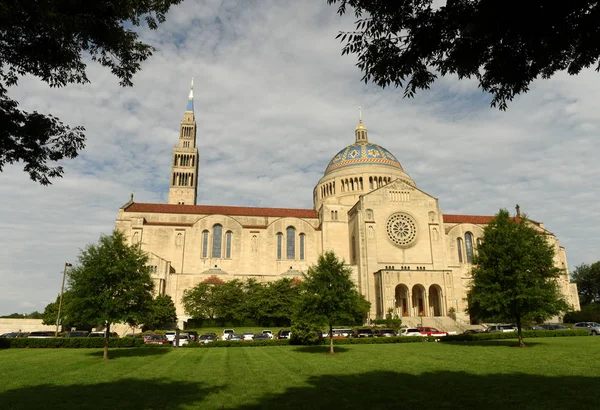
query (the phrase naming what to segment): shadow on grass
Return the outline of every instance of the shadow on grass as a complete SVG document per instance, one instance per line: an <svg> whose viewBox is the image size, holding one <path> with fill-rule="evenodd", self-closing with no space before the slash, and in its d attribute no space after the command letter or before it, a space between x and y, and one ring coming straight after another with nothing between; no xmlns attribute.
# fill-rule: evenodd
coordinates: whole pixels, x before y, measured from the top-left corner
<svg viewBox="0 0 600 410"><path fill-rule="evenodd" d="M316 346L299 346L294 349L295 352L305 353L322 354L330 354L330 345L318 345ZM343 353L349 351L348 347L339 346L335 345L334 350L335 354L339 353Z"/></svg>
<svg viewBox="0 0 600 410"><path fill-rule="evenodd" d="M443 342L444 344L453 345L457 345L463 347L475 346L494 347L508 347L519 348L519 344L518 340L481 340L479 341L453 341ZM544 344L541 342L533 342L525 340L525 348L533 347Z"/></svg>
<svg viewBox="0 0 600 410"><path fill-rule="evenodd" d="M212 386L200 383L173 381L122 379L112 382L88 384L64 385L59 386L45 384L9 390L0 394L0 408L5 409L110 409L176 409L182 406L201 408L201 403L208 394L218 393L222 387Z"/></svg>
<svg viewBox="0 0 600 410"><path fill-rule="evenodd" d="M160 355L166 354L172 351L172 348L160 347L161 348L147 347L140 347L138 348L115 348L113 349L109 348L108 353L109 360L127 357L142 357ZM99 358L103 358L104 350L98 350L91 352L87 355Z"/></svg>
<svg viewBox="0 0 600 410"><path fill-rule="evenodd" d="M597 400L581 400L581 393L596 391L600 378L576 376L551 377L518 373L508 374L477 374L447 371L413 374L385 371L372 371L358 374L312 376L306 380L308 386L289 388L279 394L268 394L263 396L254 404L238 406L236 410L293 409L414 409L422 408L449 409L566 409L570 408L585 409L598 409Z"/></svg>

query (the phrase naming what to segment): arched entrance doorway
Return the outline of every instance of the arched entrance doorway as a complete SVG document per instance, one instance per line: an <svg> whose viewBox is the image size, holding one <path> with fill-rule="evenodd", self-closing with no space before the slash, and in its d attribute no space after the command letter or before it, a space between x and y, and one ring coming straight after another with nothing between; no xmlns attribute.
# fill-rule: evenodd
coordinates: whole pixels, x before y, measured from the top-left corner
<svg viewBox="0 0 600 410"><path fill-rule="evenodd" d="M429 289L429 307L430 311L433 316L443 316L442 311L442 291L439 285L431 285Z"/></svg>
<svg viewBox="0 0 600 410"><path fill-rule="evenodd" d="M413 316L427 316L426 307L425 289L422 285L418 284L413 286L412 291L412 296Z"/></svg>
<svg viewBox="0 0 600 410"><path fill-rule="evenodd" d="M400 316L410 316L409 292L408 287L404 284L398 284L395 289L396 308L396 312Z"/></svg>

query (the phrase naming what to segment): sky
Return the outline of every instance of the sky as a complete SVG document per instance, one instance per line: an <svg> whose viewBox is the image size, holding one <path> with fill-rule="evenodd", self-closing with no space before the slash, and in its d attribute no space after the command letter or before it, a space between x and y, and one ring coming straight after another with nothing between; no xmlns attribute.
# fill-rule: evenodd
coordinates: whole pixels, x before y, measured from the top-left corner
<svg viewBox="0 0 600 410"><path fill-rule="evenodd" d="M575 77L564 73L533 83L529 93L516 98L505 113L490 107L491 96L480 92L475 81L443 77L429 90L420 92L415 99L404 99L401 90L362 83L355 55L341 56L342 44L335 38L339 31L353 30L353 13L342 17L326 1L256 0L243 1L187 0L171 9L159 30L139 29L141 38L158 49L134 78L134 87L122 88L110 71L88 60L89 84L55 89L33 77L24 77L9 92L23 110L51 113L70 126L82 125L86 128L87 146L77 159L63 162L65 174L47 187L30 181L21 164L6 167L0 175L0 315L41 311L59 295L65 262L76 263L81 249L113 230L119 207L126 203L133 192L135 202L167 203L171 157L187 102L190 81L193 76L199 157L198 204L301 208L312 209L312 191L331 159L341 149L353 142L360 105L370 140L393 152L420 189L439 199L443 214L495 215L501 207L513 213L516 203L533 220L542 221L566 249L570 272L580 264L598 261L600 215L599 198L600 162L600 74L590 69Z"/></svg>

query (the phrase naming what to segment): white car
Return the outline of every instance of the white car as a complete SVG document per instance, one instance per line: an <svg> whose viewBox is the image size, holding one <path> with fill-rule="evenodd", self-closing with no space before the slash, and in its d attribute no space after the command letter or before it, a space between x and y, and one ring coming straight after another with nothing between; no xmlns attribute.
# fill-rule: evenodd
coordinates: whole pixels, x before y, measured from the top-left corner
<svg viewBox="0 0 600 410"><path fill-rule="evenodd" d="M165 334L169 343L173 343L174 340L176 335L176 331L166 331Z"/></svg>
<svg viewBox="0 0 600 410"><path fill-rule="evenodd" d="M248 341L252 341L254 338L254 333L250 332L244 332L243 335L243 339L241 340Z"/></svg>
<svg viewBox="0 0 600 410"><path fill-rule="evenodd" d="M415 328L402 328L400 331L400 336L417 336L426 337L427 335L420 332L419 329Z"/></svg>
<svg viewBox="0 0 600 410"><path fill-rule="evenodd" d="M190 342L190 338L188 334L184 333L178 335L178 343L173 343L174 346L179 345L177 346L182 346L187 344Z"/></svg>
<svg viewBox="0 0 600 410"><path fill-rule="evenodd" d="M274 338L273 332L270 330L264 330L263 329L262 334L267 334L271 340L272 339Z"/></svg>
<svg viewBox="0 0 600 410"><path fill-rule="evenodd" d="M221 340L227 340L235 333L234 329L224 329L221 338Z"/></svg>

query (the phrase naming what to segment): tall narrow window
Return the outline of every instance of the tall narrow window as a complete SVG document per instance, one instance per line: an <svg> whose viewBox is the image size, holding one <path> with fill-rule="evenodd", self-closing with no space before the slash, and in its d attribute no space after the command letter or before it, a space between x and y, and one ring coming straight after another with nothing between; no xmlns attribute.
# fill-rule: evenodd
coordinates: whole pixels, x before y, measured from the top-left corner
<svg viewBox="0 0 600 410"><path fill-rule="evenodd" d="M213 226L212 250L212 258L221 258L222 248L222 226L217 224Z"/></svg>
<svg viewBox="0 0 600 410"><path fill-rule="evenodd" d="M283 235L280 231L276 236L277 236L277 259L280 260L282 259L282 247Z"/></svg>
<svg viewBox="0 0 600 410"><path fill-rule="evenodd" d="M350 253L350 257L351 261L353 264L356 263L356 243L355 238L356 237L352 236L351 241Z"/></svg>
<svg viewBox="0 0 600 410"><path fill-rule="evenodd" d="M225 236L226 240L226 250L225 257L228 259L232 258L231 257L232 237L232 233L231 231L227 231Z"/></svg>
<svg viewBox="0 0 600 410"><path fill-rule="evenodd" d="M459 263L463 263L462 244L462 240L461 238L457 238L457 243L458 259Z"/></svg>
<svg viewBox="0 0 600 410"><path fill-rule="evenodd" d="M466 258L468 263L472 263L473 259L473 236L470 232L466 232L468 233L465 233L465 238Z"/></svg>
<svg viewBox="0 0 600 410"><path fill-rule="evenodd" d="M288 227L286 230L286 258L290 260L296 259L295 258L295 228L293 227Z"/></svg>
<svg viewBox="0 0 600 410"><path fill-rule="evenodd" d="M302 232L299 236L299 258L300 260L304 260L305 258L305 234L303 233Z"/></svg>
<svg viewBox="0 0 600 410"><path fill-rule="evenodd" d="M207 258L208 256L208 246L209 234L208 230L204 230L202 233L202 258Z"/></svg>

